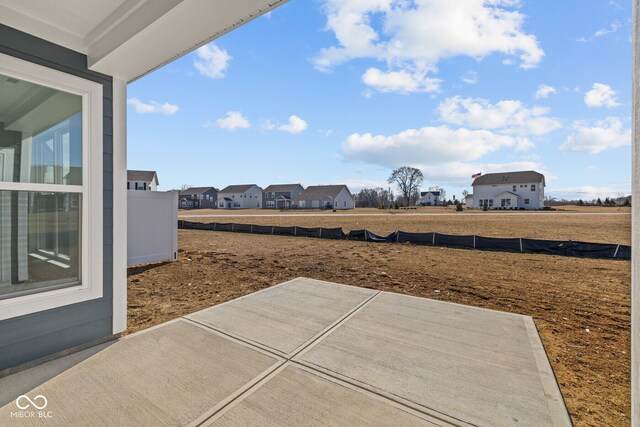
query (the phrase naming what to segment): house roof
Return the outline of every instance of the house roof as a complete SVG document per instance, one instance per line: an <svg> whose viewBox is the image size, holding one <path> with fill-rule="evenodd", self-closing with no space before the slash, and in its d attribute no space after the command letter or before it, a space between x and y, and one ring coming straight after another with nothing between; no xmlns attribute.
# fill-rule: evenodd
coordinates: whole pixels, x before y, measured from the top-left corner
<svg viewBox="0 0 640 427"><path fill-rule="evenodd" d="M218 192L219 190L214 187L194 187L183 190L182 189L179 193L180 196L191 195L196 195L205 193L211 190L212 189Z"/></svg>
<svg viewBox="0 0 640 427"><path fill-rule="evenodd" d="M438 196L440 196L440 191L425 191L420 193L421 197L423 197L430 193L437 197Z"/></svg>
<svg viewBox="0 0 640 427"><path fill-rule="evenodd" d="M244 185L230 185L221 190L220 193L243 193L255 186L259 188L256 184L248 184Z"/></svg>
<svg viewBox="0 0 640 427"><path fill-rule="evenodd" d="M155 178L156 184L159 184L159 180L158 180L156 171L129 170L127 172L127 181L152 182Z"/></svg>
<svg viewBox="0 0 640 427"><path fill-rule="evenodd" d="M290 192L294 190L298 187L300 187L304 189L301 184L297 183L298 184L282 184L270 185L263 190L263 191L270 192Z"/></svg>
<svg viewBox="0 0 640 427"><path fill-rule="evenodd" d="M529 183L533 183L542 182L543 187L545 184L545 179L543 174L533 171L517 171L515 172L491 173L480 176L473 181L473 186L480 185L512 184Z"/></svg>
<svg viewBox="0 0 640 427"><path fill-rule="evenodd" d="M309 200L318 200L327 197L335 198L345 187L349 191L347 185L321 185L319 186L310 186L305 189L300 196L300 199Z"/></svg>

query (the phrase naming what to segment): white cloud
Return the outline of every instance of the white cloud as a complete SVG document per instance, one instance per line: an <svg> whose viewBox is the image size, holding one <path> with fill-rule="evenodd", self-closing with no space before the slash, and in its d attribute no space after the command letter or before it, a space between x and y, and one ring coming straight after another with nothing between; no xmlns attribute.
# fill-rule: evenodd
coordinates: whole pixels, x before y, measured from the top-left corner
<svg viewBox="0 0 640 427"><path fill-rule="evenodd" d="M545 84L541 84L538 88L535 94L536 99L545 99L549 97L549 95L557 93L557 90L553 87Z"/></svg>
<svg viewBox="0 0 640 427"><path fill-rule="evenodd" d="M232 57L226 52L228 51L219 48L212 42L197 49L196 54L198 58L194 62L194 67L203 75L212 78L223 78L226 70Z"/></svg>
<svg viewBox="0 0 640 427"><path fill-rule="evenodd" d="M523 135L543 135L562 127L558 119L548 116L550 109L543 107L535 107L528 108L519 101L513 100L505 100L492 104L485 99L465 98L456 96L442 101L438 108L441 121L448 123L471 127L471 128L496 130L501 133Z"/></svg>
<svg viewBox="0 0 640 427"><path fill-rule="evenodd" d="M440 80L435 78L428 77L426 73L417 72L411 73L404 70L396 71L382 71L376 68L369 68L362 76L363 83L383 93L392 92L397 92L402 94L406 94L418 92L437 92L440 88Z"/></svg>
<svg viewBox="0 0 640 427"><path fill-rule="evenodd" d="M276 125L269 120L265 119L261 119L261 123L260 126L263 131L270 131L275 129L276 127Z"/></svg>
<svg viewBox="0 0 640 427"><path fill-rule="evenodd" d="M295 115L291 115L288 120L288 123L276 127L278 130L286 132L293 134L297 134L302 132L307 129L308 126L306 121L299 117Z"/></svg>
<svg viewBox="0 0 640 427"><path fill-rule="evenodd" d="M559 150L566 152L586 152L596 154L606 150L631 145L631 129L624 129L622 122L619 118L610 117L597 122L593 125L583 122L578 121L573 124L574 133L567 138L564 143L560 145Z"/></svg>
<svg viewBox="0 0 640 427"><path fill-rule="evenodd" d="M175 104L171 104L167 102L161 103L153 101L145 103L136 98L130 98L127 100L127 104L133 106L136 112L141 114L154 113L169 115L175 114L180 108Z"/></svg>
<svg viewBox="0 0 640 427"><path fill-rule="evenodd" d="M588 37L583 36L578 38L576 41L581 42L588 42L592 41L596 38L602 37L608 34L615 33L621 28L621 24L617 21L613 21L609 28L602 28L598 29L595 33Z"/></svg>
<svg viewBox="0 0 640 427"><path fill-rule="evenodd" d="M215 126L222 129L232 131L239 129L245 129L250 127L250 123L248 119L239 112L235 111L229 111L224 118L217 119L213 124L209 122L205 123L205 127L211 127Z"/></svg>
<svg viewBox="0 0 640 427"><path fill-rule="evenodd" d="M505 148L517 150L528 148L531 144L526 138L498 134L485 130L452 129L447 126L427 127L419 129L411 129L392 135L373 135L369 133L363 134L354 133L343 142L342 150L347 158L366 162L392 168L408 164L419 165L441 166L444 164L477 160L486 154Z"/></svg>
<svg viewBox="0 0 640 427"><path fill-rule="evenodd" d="M617 99L617 93L608 85L600 83L594 83L591 90L586 93L584 97L584 101L587 106L591 108L600 107L604 107L611 108L619 106L620 104Z"/></svg>
<svg viewBox="0 0 640 427"><path fill-rule="evenodd" d="M321 71L329 71L335 66L353 59L368 58L384 62L388 68L387 73L402 72L406 74L392 74L393 78L403 80L402 84L383 84L384 89L392 90L395 86L406 93L415 85L410 80L426 81L429 73L434 74L441 59L463 55L479 59L494 53L517 57L521 68L536 67L544 55L534 34L527 34L523 29L525 16L518 11L519 2L510 0L425 0L419 1L393 0L326 0L327 29L335 34L337 45L322 49L313 60L314 66ZM382 78L384 72L378 70L376 77ZM406 79L408 74L414 79Z"/></svg>
<svg viewBox="0 0 640 427"><path fill-rule="evenodd" d="M306 130L308 126L306 121L296 115L292 115L288 117L288 122L285 124L278 125L266 119L262 119L261 125L262 131L269 131L276 130L286 132L293 134L297 134L302 132ZM325 136L329 135L334 131L329 130L325 132Z"/></svg>
<svg viewBox="0 0 640 427"><path fill-rule="evenodd" d="M475 71L469 70L465 73L465 74L461 76L461 80L465 83L471 85L478 83L479 79L478 75Z"/></svg>
<svg viewBox="0 0 640 427"><path fill-rule="evenodd" d="M596 31L594 34L595 37L601 37L607 34L613 33L617 31L620 27L620 23L616 21L614 21L609 28L602 28Z"/></svg>
<svg viewBox="0 0 640 427"><path fill-rule="evenodd" d="M548 187L545 192L549 195L558 199L581 199L587 201L599 198L612 197L616 197L619 195L629 195L631 192L631 183L620 183L616 185L608 185L604 186L598 185L590 185L567 187L553 188L555 187Z"/></svg>

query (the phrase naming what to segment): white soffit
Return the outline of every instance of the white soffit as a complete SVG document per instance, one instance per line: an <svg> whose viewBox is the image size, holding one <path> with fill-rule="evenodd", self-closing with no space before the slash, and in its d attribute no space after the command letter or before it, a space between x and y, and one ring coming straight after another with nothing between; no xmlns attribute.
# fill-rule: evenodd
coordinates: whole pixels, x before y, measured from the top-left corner
<svg viewBox="0 0 640 427"><path fill-rule="evenodd" d="M282 4L288 0L62 0L0 0L0 22L9 26L87 55L89 69L120 78L129 82L184 55L235 28L240 26Z"/></svg>

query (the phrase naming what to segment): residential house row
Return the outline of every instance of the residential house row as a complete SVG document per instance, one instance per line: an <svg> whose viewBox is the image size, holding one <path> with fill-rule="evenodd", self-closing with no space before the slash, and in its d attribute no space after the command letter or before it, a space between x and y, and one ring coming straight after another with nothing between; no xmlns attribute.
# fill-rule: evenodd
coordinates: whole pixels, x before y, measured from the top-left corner
<svg viewBox="0 0 640 427"><path fill-rule="evenodd" d="M254 209L258 208L283 210L290 209L332 209L341 210L352 209L356 206L354 198L347 185L328 185L310 186L305 189L300 183L294 184L273 184L263 189L255 184L230 185L220 190L214 187L193 187L179 191L178 207L182 209ZM158 182L156 171L136 171L130 170L128 174L127 189L132 190L157 191Z"/></svg>

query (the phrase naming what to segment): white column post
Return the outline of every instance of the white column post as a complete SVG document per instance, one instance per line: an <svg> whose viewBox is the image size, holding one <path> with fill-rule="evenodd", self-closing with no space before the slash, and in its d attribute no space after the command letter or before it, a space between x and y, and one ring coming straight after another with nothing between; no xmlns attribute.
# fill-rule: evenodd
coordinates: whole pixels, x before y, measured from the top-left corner
<svg viewBox="0 0 640 427"><path fill-rule="evenodd" d="M127 188L127 146L126 135L127 105L127 82L114 76L113 81L113 207L113 334L119 333L127 329Z"/></svg>

